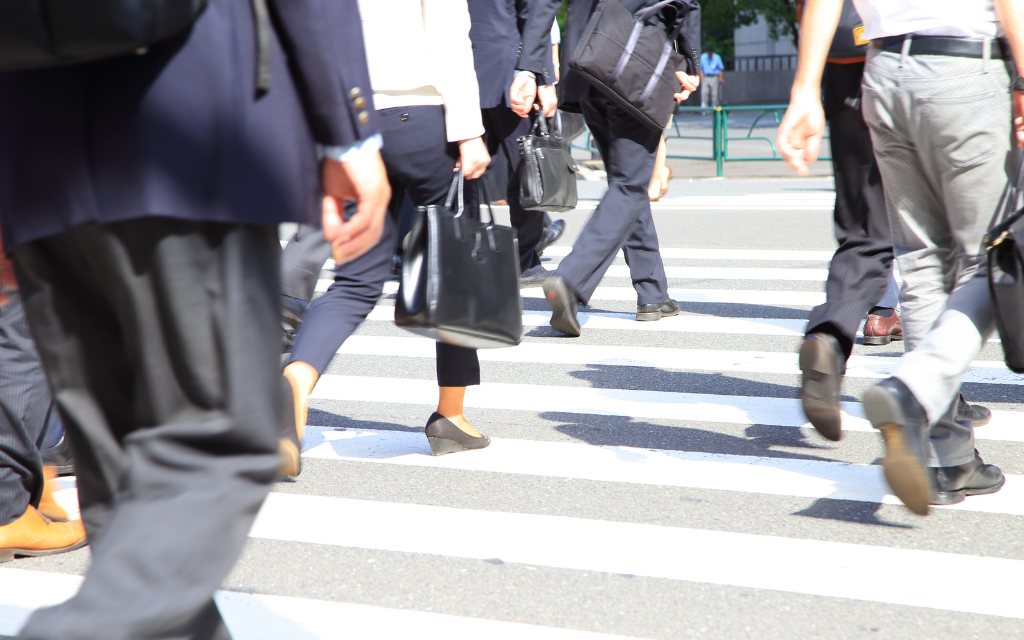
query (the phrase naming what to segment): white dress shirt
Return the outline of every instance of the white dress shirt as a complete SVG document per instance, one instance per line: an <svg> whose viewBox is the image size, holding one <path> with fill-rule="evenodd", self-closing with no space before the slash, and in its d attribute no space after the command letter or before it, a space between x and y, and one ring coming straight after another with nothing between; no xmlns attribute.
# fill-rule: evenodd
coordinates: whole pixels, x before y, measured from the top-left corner
<svg viewBox="0 0 1024 640"><path fill-rule="evenodd" d="M484 131L479 103L479 93L469 32L471 24L466 0L359 0L367 58L373 92L374 105L377 109L427 105L444 105L447 139L453 142L481 136Z"/></svg>
<svg viewBox="0 0 1024 640"><path fill-rule="evenodd" d="M909 34L950 36L974 38L1003 36L992 0L853 0L857 10L864 22L866 38L871 39Z"/></svg>

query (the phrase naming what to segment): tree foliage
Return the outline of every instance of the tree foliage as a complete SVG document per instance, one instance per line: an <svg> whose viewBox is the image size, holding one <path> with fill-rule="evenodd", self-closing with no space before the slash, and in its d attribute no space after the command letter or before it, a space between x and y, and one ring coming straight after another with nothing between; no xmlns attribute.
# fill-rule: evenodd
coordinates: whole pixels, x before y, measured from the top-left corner
<svg viewBox="0 0 1024 640"><path fill-rule="evenodd" d="M760 15L767 21L770 36L774 38L789 37L796 43L796 18L795 10L796 0L699 0L702 7L702 42L705 49L710 46L720 53L724 59L732 59L734 55L734 32L737 28L755 23Z"/></svg>

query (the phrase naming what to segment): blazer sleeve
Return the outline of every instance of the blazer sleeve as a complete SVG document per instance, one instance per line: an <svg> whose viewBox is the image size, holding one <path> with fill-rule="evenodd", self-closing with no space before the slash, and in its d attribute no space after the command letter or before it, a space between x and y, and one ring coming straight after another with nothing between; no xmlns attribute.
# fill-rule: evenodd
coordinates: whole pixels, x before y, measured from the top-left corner
<svg viewBox="0 0 1024 640"><path fill-rule="evenodd" d="M551 29L561 2L560 0L518 0L517 9L522 26L520 50L516 68L533 72L537 76L538 84L554 84L555 76L551 61Z"/></svg>
<svg viewBox="0 0 1024 640"><path fill-rule="evenodd" d="M313 135L319 144L334 146L349 146L380 132L379 124L374 107L357 0L269 0L275 28L289 61Z"/></svg>

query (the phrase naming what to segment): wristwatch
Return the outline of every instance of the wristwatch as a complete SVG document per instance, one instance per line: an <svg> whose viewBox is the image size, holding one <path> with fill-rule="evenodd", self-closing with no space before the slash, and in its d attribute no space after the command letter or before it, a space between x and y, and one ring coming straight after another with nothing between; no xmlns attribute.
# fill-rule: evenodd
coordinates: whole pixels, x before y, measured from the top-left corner
<svg viewBox="0 0 1024 640"><path fill-rule="evenodd" d="M1020 92L1024 93L1024 76L1017 76L1011 85L1011 92Z"/></svg>

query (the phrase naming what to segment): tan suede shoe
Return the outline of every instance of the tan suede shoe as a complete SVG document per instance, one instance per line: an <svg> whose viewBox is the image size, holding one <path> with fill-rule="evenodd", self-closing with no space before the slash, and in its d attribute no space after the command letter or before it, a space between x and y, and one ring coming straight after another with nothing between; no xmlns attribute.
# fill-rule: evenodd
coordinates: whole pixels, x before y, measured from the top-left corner
<svg viewBox="0 0 1024 640"><path fill-rule="evenodd" d="M9 561L16 557L31 556L45 556L78 549L86 544L86 534L81 520L61 523L52 522L44 516L35 508L30 506L23 515L10 524L0 526L0 562Z"/></svg>

